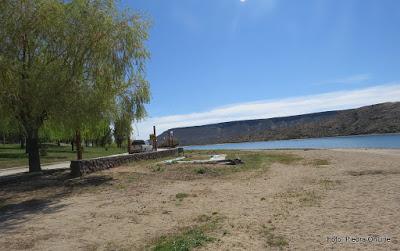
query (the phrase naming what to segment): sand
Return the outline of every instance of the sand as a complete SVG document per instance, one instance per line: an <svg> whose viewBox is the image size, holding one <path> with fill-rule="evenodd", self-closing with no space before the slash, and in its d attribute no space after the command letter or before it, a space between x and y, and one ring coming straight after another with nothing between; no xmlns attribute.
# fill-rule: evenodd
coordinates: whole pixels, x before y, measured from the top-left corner
<svg viewBox="0 0 400 251"><path fill-rule="evenodd" d="M206 174L202 175L182 174L171 165L162 172L154 172L142 164L120 167L89 176L84 181L60 179L43 184L36 184L33 188L27 185L13 186L0 186L0 202L7 205L0 211L0 250L144 250L162 235L179 232L182 228L193 226L200 215L217 215L222 219L215 230L209 234L217 240L197 249L202 250L370 250L400 250L400 150L353 150L337 149L332 150L310 150L274 151L296 154L304 159L288 165L276 163L266 170L252 170L222 175ZM177 193L184 193L189 196L180 201L175 198Z"/></svg>

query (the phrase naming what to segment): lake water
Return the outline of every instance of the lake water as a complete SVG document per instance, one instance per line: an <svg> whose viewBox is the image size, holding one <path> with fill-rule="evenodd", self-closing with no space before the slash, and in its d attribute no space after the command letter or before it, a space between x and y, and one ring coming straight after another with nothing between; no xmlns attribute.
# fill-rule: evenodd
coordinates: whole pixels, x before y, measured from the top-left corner
<svg viewBox="0 0 400 251"><path fill-rule="evenodd" d="M283 140L271 141L249 142L238 143L216 144L212 145L190 146L183 147L187 150L202 150L235 149L249 150L254 149L283 149L314 148L318 149L341 148L400 148L400 134L382 134L380 135L371 135L349 136L331 137L317 138L303 139Z"/></svg>

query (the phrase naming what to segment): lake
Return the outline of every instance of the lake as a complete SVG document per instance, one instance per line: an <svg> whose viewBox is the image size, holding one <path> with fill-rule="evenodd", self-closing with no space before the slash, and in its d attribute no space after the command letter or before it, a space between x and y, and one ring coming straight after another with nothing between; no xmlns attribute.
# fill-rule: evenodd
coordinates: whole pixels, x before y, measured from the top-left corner
<svg viewBox="0 0 400 251"><path fill-rule="evenodd" d="M254 142L232 143L208 145L192 146L185 146L185 150L197 150L240 149L244 150L249 149L249 150L258 149L290 149L313 148L319 149L340 148L400 148L400 134L382 134L378 135L365 135L351 136L329 137L320 138L298 139L286 140L266 141Z"/></svg>

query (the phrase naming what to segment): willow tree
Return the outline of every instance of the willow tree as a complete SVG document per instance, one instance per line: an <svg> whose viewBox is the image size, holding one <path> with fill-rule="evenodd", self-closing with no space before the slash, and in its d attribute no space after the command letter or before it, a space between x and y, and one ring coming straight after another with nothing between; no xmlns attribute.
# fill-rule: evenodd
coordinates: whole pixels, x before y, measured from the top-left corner
<svg viewBox="0 0 400 251"><path fill-rule="evenodd" d="M145 107L145 104L150 101L150 97L149 84L142 76L139 75L134 79L132 87L127 89L125 93L117 99L117 109L115 118L114 123L114 137L116 141L118 146L121 147L122 141L127 140L127 149L130 153L131 142L132 128L132 123L139 121L147 115Z"/></svg>
<svg viewBox="0 0 400 251"><path fill-rule="evenodd" d="M40 162L38 138L39 129L51 113L55 112L59 102L63 103L64 98L69 94L65 92L66 87L65 76L63 67L64 61L63 28L64 24L63 19L63 5L58 1L45 0L41 1L10 1L1 1L0 9L0 101L12 114L21 125L27 138L27 150L29 154L29 171L40 171Z"/></svg>
<svg viewBox="0 0 400 251"><path fill-rule="evenodd" d="M67 112L71 114L68 119L62 118L63 123L75 131L78 159L82 158L81 138L83 130L94 130L98 124L112 119L119 108L118 99L133 94L142 96L136 99L134 106L142 106L143 101L149 101L149 92L142 92L143 88L148 88L147 82L144 78L146 61L149 56L144 44L148 37L147 29L149 24L138 14L120 13L116 8L113 1L99 1L76 0L67 5L71 25L68 28L69 37L74 38L69 41L70 53L76 55L68 68L68 75L76 87L74 91L74 96Z"/></svg>
<svg viewBox="0 0 400 251"><path fill-rule="evenodd" d="M2 144L6 144L6 136L14 131L15 125L13 125L13 118L9 116L9 112L8 112L0 105L0 130L1 142Z"/></svg>
<svg viewBox="0 0 400 251"><path fill-rule="evenodd" d="M0 102L9 109L21 125L27 138L27 147L29 155L29 171L41 171L40 163L38 133L45 120L53 120L67 128L73 128L78 137L83 125L95 122L111 115L115 109L117 97L129 92L135 86L133 79L143 75L145 62L149 55L143 43L147 38L147 24L139 15L119 12L113 0L73 0L69 1L51 0L8 0L0 3Z"/></svg>

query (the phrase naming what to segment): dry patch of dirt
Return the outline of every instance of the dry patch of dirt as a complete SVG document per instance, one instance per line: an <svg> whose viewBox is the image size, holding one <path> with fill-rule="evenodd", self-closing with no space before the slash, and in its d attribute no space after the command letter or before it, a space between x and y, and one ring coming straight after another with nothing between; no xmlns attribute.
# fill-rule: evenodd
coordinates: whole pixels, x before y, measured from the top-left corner
<svg viewBox="0 0 400 251"><path fill-rule="evenodd" d="M400 196L397 189L400 182L400 153L384 155L383 151L307 150L293 151L224 152L230 157L240 157L247 164L235 166L183 164L163 164L156 161L145 161L89 175L83 178L71 179L67 171L53 172L10 184L0 184L0 249L9 250L234 250L320 250L324 249L351 250L399 250L400 231L398 227ZM200 159L215 152L190 152L192 158ZM362 237L371 237L373 241L361 242ZM381 241L383 237L389 237L390 241Z"/></svg>

